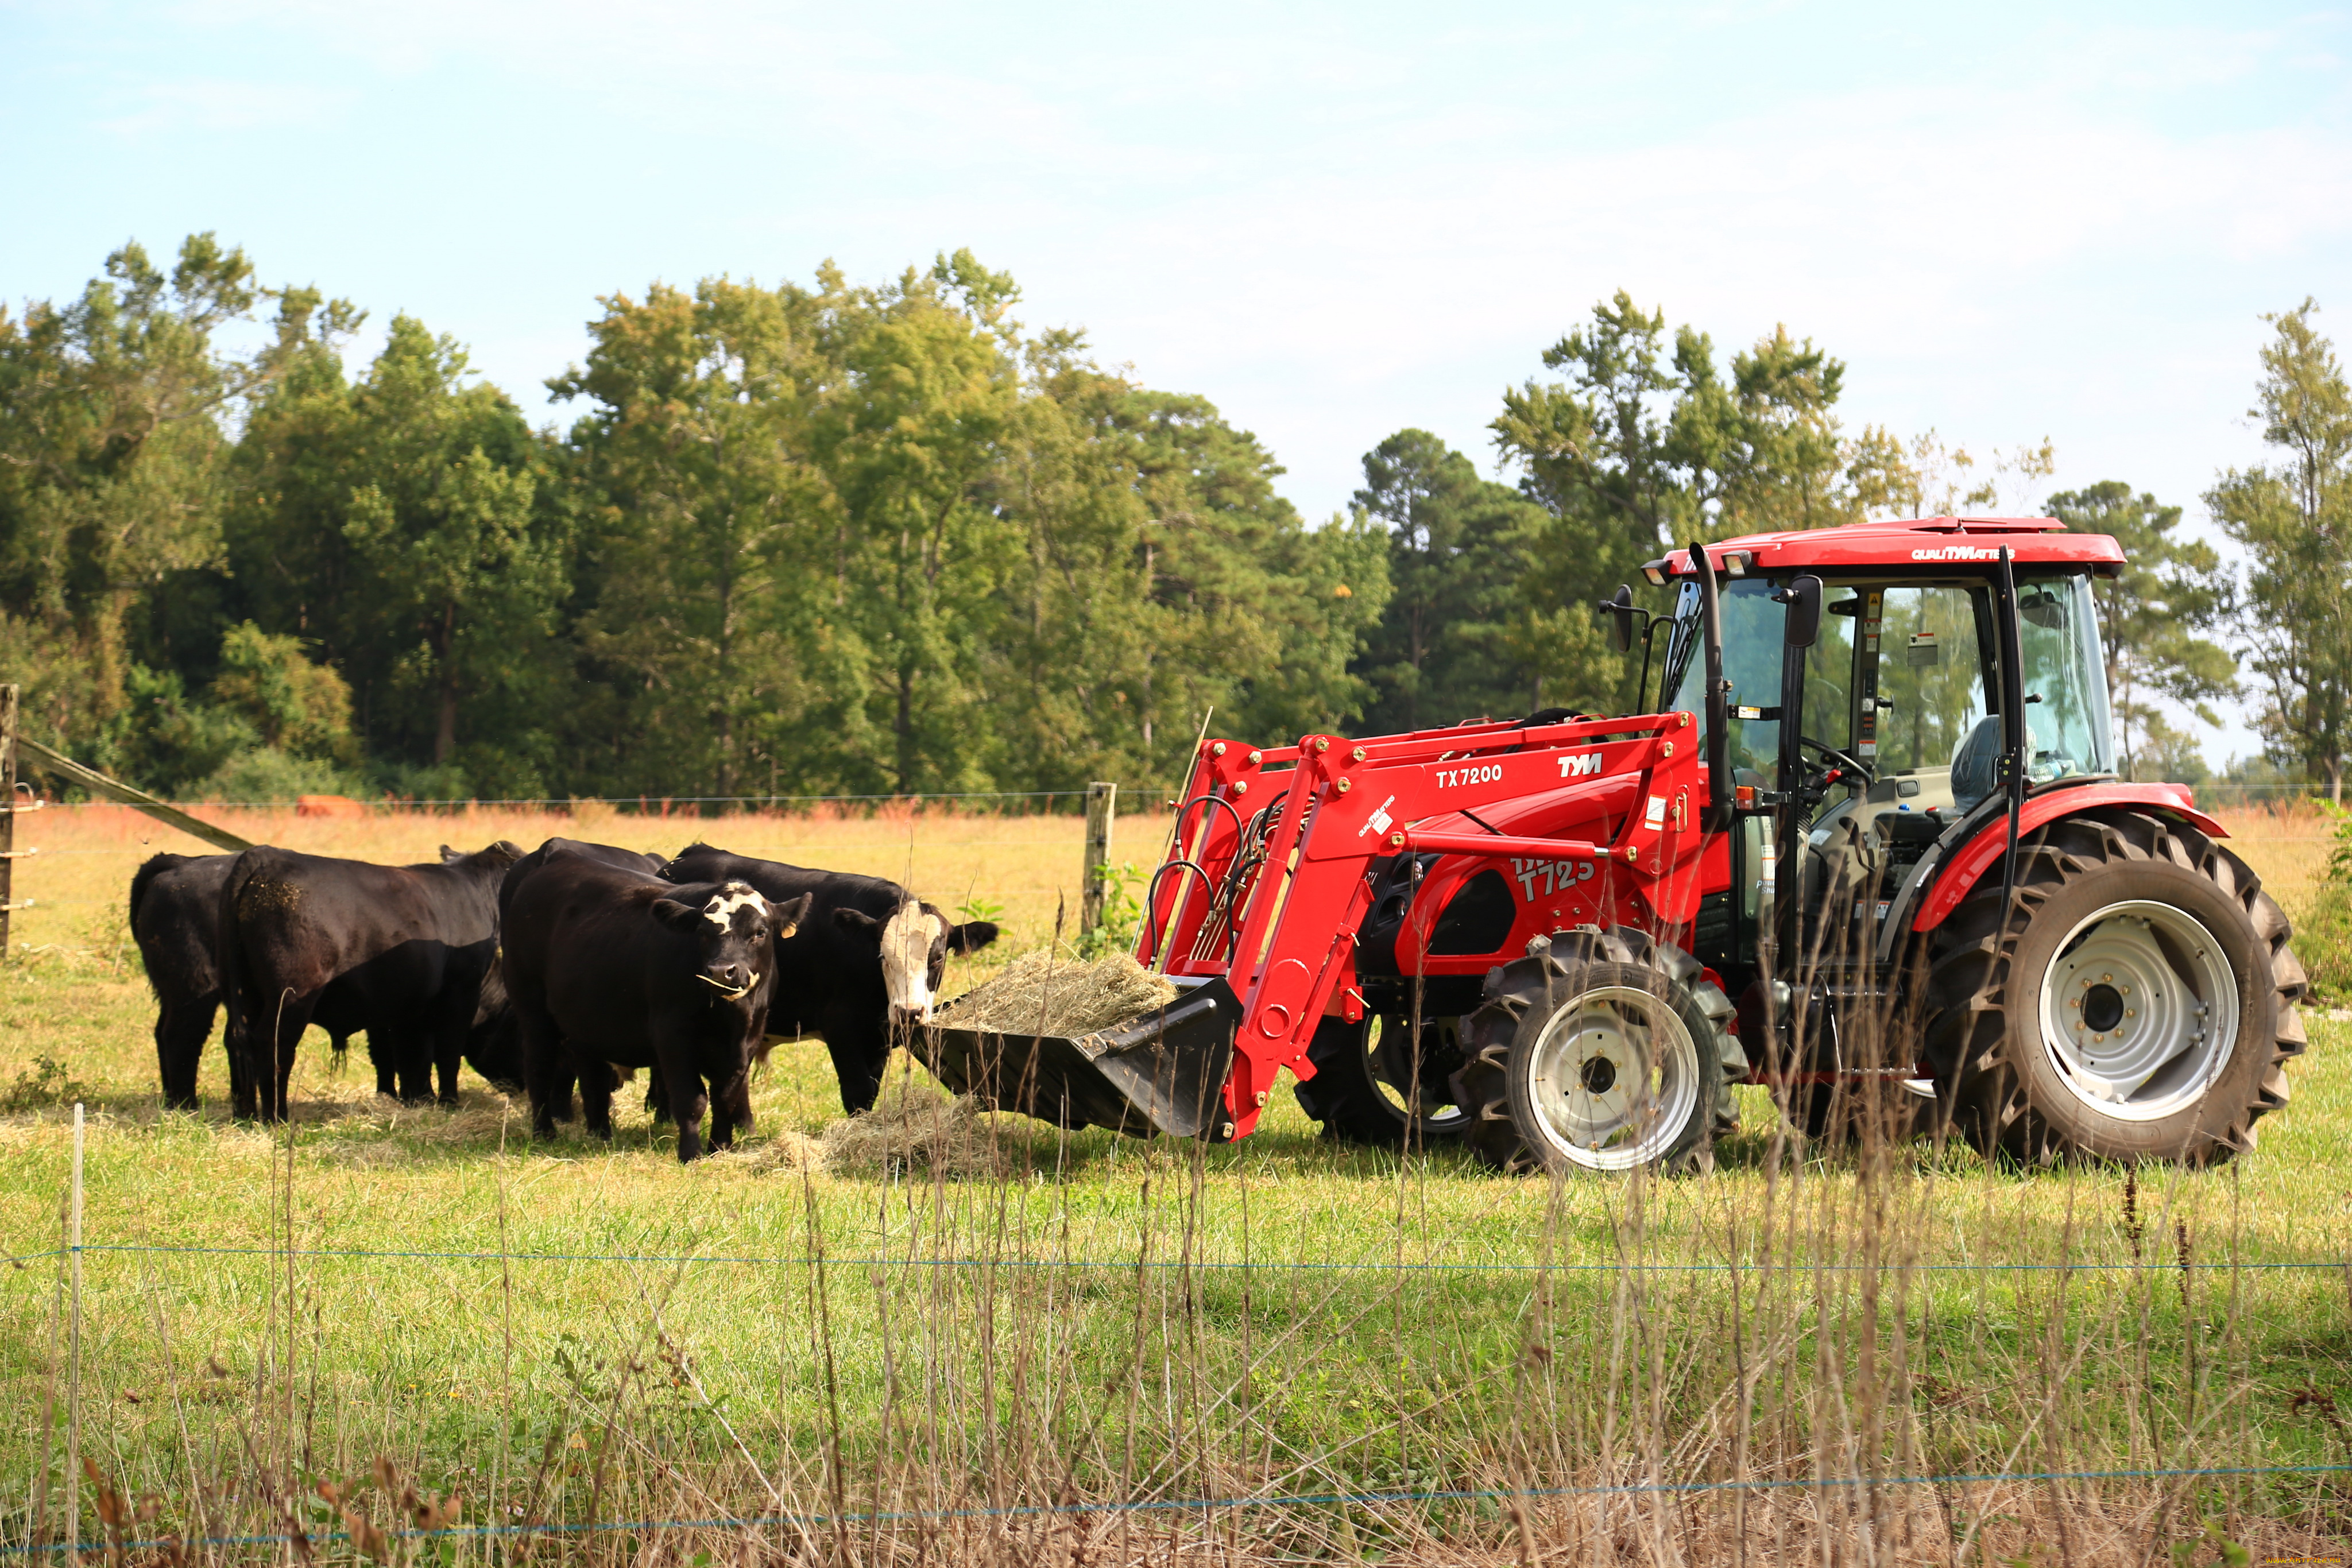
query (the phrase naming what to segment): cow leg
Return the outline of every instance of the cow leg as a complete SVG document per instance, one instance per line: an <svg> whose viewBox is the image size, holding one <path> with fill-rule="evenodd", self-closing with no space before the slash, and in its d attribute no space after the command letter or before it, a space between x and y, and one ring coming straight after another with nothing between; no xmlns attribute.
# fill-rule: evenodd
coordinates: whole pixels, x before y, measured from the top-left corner
<svg viewBox="0 0 2352 1568"><path fill-rule="evenodd" d="M609 1142L614 1134L611 1109L614 1087L614 1073L606 1063L583 1060L579 1062L578 1077L583 1121L588 1130L594 1135Z"/></svg>
<svg viewBox="0 0 2352 1568"><path fill-rule="evenodd" d="M752 1124L748 1091L749 1071L748 1064L740 1067L722 1083L714 1083L710 1102L710 1145L715 1150L730 1148L739 1131L751 1131Z"/></svg>
<svg viewBox="0 0 2352 1568"><path fill-rule="evenodd" d="M674 1048L657 1049L657 1071L665 1077L667 1092L667 1097L677 1126L677 1155L681 1162L690 1162L702 1153L701 1124L709 1103L703 1080L689 1051ZM714 1124L713 1136L717 1140L718 1129Z"/></svg>
<svg viewBox="0 0 2352 1568"><path fill-rule="evenodd" d="M458 1081L474 1004L469 999L462 1009L452 1011L445 999L440 1014L425 1039L430 1041L433 1069L438 1079L440 1102L445 1107L454 1109L459 1104Z"/></svg>
<svg viewBox="0 0 2352 1568"><path fill-rule="evenodd" d="M162 1090L166 1108L194 1110L198 1106L197 1085L201 1057L221 1000L217 991L194 998L183 998L161 1005L154 1030Z"/></svg>
<svg viewBox="0 0 2352 1568"><path fill-rule="evenodd" d="M712 1097L713 1110L713 1143L724 1146L719 1129L719 1120L723 1113L731 1132L744 1134L756 1131L756 1119L751 1106L750 1092L750 1065L749 1061L723 1086L714 1085Z"/></svg>
<svg viewBox="0 0 2352 1568"><path fill-rule="evenodd" d="M398 1022L370 1026L369 1038L378 1063L379 1092L383 1092L387 1079L393 1082L397 1097L404 1104L420 1104L431 1099L429 1037L425 1030L413 1020L404 1019Z"/></svg>
<svg viewBox="0 0 2352 1568"><path fill-rule="evenodd" d="M525 1087L530 1102L534 1136L553 1137L557 1120L569 1120L572 1097L572 1067L553 1020L539 998L510 990L510 998L520 1038Z"/></svg>
<svg viewBox="0 0 2352 1568"><path fill-rule="evenodd" d="M649 1072L645 1102L645 1107L653 1122L657 1124L671 1120L670 1102L668 1097L667 1074L657 1067Z"/></svg>
<svg viewBox="0 0 2352 1568"><path fill-rule="evenodd" d="M368 1055L375 1074L377 1094L386 1098L398 1098L400 1094L397 1074L398 1052L395 1039L379 1029L372 1028L366 1033Z"/></svg>
<svg viewBox="0 0 2352 1568"><path fill-rule="evenodd" d="M835 1071L845 1112L854 1115L870 1110L877 1099L891 1047L887 1023L873 1016L855 1016L845 1010L826 1018L824 1037Z"/></svg>
<svg viewBox="0 0 2352 1568"><path fill-rule="evenodd" d="M263 1111L264 1120L283 1121L289 1113L290 1079L301 1039L308 1030L317 997L297 997L289 992L284 994L282 1005L273 1009L274 1050L270 1071L263 1085L263 1092L275 1098Z"/></svg>

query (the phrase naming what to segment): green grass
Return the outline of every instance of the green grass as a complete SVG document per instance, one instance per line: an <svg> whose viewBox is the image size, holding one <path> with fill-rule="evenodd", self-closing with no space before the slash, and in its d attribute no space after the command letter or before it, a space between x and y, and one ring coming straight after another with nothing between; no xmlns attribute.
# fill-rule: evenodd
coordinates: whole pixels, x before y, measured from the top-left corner
<svg viewBox="0 0 2352 1568"><path fill-rule="evenodd" d="M0 1090L51 1056L89 1101L79 1444L113 1487L159 1510L139 1531L282 1531L296 1480L348 1482L383 1457L432 1492L462 1491L469 1523L1017 1508L1058 1502L1705 1481L2352 1463L2352 1069L2344 1024L2323 1021L2255 1155L2215 1172L1999 1172L1960 1151L1908 1146L1883 1163L1788 1145L1759 1091L1706 1177L1549 1182L1490 1176L1451 1151L1405 1161L1324 1143L1280 1089L1257 1135L1213 1150L997 1121L998 1179L806 1173L783 1161L780 1132L820 1133L839 1110L821 1047L780 1048L754 1092L762 1132L746 1152L686 1167L626 1096L614 1145L526 1139L527 1114L476 1083L457 1113L376 1103L363 1061L338 1079L316 1034L299 1068L290 1134L157 1109L147 992L102 904L0 979ZM2089 1560L2188 1534L2210 1512L2243 1538L2306 1544L2342 1529L2344 1476L1708 1494L1683 1502L1549 1499L1526 1505L1531 1542L1704 1556L1725 1542L1901 1542L1942 1562L1971 1531ZM932 1529L948 1556L1011 1531L1021 1552L1144 1552L1139 1542L1222 1540L1244 1554L1358 1557L1453 1548L1517 1555L1511 1503L1477 1500L890 1524L810 1527L809 1552L905 1554ZM46 1452L50 1531L63 1501L68 1357L60 1348L59 1206L70 1163L70 1112L58 1104L0 1115L0 1253L43 1255L0 1271L0 1539L26 1541ZM334 1523L315 1497L293 1512L313 1531ZM226 1087L215 1045L205 1086L215 1105Z"/></svg>

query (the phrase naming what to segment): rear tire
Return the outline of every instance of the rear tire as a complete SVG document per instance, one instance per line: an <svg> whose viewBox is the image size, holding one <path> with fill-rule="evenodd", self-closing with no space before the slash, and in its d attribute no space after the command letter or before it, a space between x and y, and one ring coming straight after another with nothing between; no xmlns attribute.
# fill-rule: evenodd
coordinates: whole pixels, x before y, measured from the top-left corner
<svg viewBox="0 0 2352 1568"><path fill-rule="evenodd" d="M1489 973L1484 1003L1463 1025L1465 1064L1455 1079L1456 1098L1472 1114L1466 1139L1487 1164L1504 1171L1607 1171L1647 1167L1672 1173L1711 1167L1714 1139L1737 1123L1728 1086L1748 1076L1748 1060L1728 1027L1735 1009L1692 956L1631 927L1563 935L1545 948Z"/></svg>
<svg viewBox="0 0 2352 1568"><path fill-rule="evenodd" d="M1309 1117L1323 1124L1325 1135L1339 1141L1378 1147L1403 1148L1410 1130L1413 1143L1424 1145L1456 1141L1468 1124L1469 1115L1454 1101L1449 1086L1460 1056L1452 1019L1424 1019L1423 1058L1416 1063L1406 1042L1410 1026L1407 1019L1373 1015L1354 1023L1328 1017L1318 1026L1307 1053L1316 1075L1295 1084L1296 1099ZM1416 1065L1420 1070L1419 1104L1411 1103L1402 1085L1412 1083Z"/></svg>
<svg viewBox="0 0 2352 1568"><path fill-rule="evenodd" d="M1998 874L1982 879L1930 940L1924 1049L1937 1084L1937 1107L1979 1152L2015 1163L2038 1166L2071 1157L2218 1163L2255 1146L2257 1119L2288 1102L2284 1065L2306 1047L2296 1007L2308 988L2285 915L2242 862L2200 831L2137 811L2105 809L2053 823L2020 848L2014 907L2003 911Z"/></svg>

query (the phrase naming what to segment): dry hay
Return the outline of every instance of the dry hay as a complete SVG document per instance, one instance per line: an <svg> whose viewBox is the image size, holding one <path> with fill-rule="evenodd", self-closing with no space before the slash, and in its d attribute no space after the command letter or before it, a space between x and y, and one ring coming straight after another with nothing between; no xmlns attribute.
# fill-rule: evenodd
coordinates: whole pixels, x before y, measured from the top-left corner
<svg viewBox="0 0 2352 1568"><path fill-rule="evenodd" d="M971 1096L950 1098L929 1085L902 1076L887 1083L872 1110L830 1124L817 1141L823 1168L836 1175L888 1174L918 1167L944 1177L993 1176L1002 1165L990 1124L983 1119L979 1103Z"/></svg>
<svg viewBox="0 0 2352 1568"><path fill-rule="evenodd" d="M780 1172L822 1171L824 1167L823 1146L819 1139L786 1127L748 1147L711 1151L706 1157L720 1168L731 1168L755 1175Z"/></svg>
<svg viewBox="0 0 2352 1568"><path fill-rule="evenodd" d="M1014 1033L1073 1037L1120 1025L1174 999L1179 989L1163 976L1144 970L1130 955L1114 954L1089 964L1060 958L1049 947L1021 956L994 978L956 1000L937 1016L937 1022L947 1026Z"/></svg>

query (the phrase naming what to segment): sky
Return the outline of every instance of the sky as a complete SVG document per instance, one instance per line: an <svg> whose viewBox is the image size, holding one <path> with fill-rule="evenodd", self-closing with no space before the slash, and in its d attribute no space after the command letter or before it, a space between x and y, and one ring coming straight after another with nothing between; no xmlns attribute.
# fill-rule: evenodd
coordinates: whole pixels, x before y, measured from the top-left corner
<svg viewBox="0 0 2352 1568"><path fill-rule="evenodd" d="M477 369L551 421L542 382L582 356L596 296L710 277L807 280L827 257L869 282L964 246L1020 281L1027 325L1084 327L1098 356L1158 387L1205 395L1286 465L1286 492L1311 519L1347 506L1365 451L1399 427L1431 429L1495 472L1487 427L1506 388L1543 372L1539 354L1620 287L1734 350L1782 324L1847 362L1844 418L1988 451L2053 441L2059 471L2039 492L2117 477L2190 510L2219 471L2264 460L2251 406L2264 315L2316 297L2324 332L2352 332L2352 13L2294 6L1885 5L941 6L310 0L0 4L0 299L71 295L126 238L163 253L197 229L246 247L267 280L312 284L366 308L375 330L404 309L468 345ZM2215 761L2256 746L2237 715L2206 744Z"/></svg>

